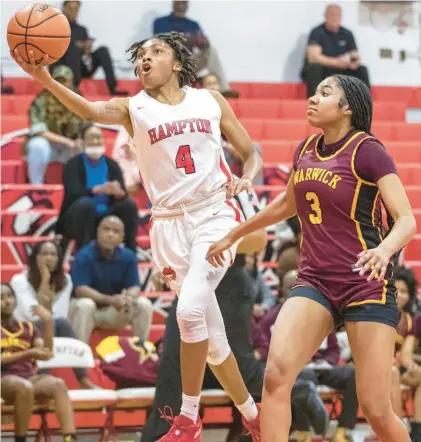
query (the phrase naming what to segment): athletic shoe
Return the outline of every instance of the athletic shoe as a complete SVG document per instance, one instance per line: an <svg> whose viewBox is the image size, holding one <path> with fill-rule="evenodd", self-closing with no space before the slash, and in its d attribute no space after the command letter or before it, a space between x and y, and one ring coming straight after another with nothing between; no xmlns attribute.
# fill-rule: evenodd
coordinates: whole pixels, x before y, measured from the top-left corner
<svg viewBox="0 0 421 442"><path fill-rule="evenodd" d="M261 404L256 404L258 410L258 414L256 418L255 419L251 421L247 421L244 417L243 415L242 420L244 427L248 430L248 434L252 437L253 442L259 442L261 441L260 432L260 422L261 408Z"/></svg>
<svg viewBox="0 0 421 442"><path fill-rule="evenodd" d="M163 412L159 410L162 418L166 419L171 425L169 432L157 441L164 442L202 442L202 424L199 416L196 423L184 415L181 415L174 417L172 410L169 406L166 406Z"/></svg>

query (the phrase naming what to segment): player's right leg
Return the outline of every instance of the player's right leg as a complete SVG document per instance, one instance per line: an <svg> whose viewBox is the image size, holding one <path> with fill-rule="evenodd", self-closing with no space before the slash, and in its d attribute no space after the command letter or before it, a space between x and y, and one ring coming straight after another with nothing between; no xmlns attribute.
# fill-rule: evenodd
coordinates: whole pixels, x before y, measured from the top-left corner
<svg viewBox="0 0 421 442"><path fill-rule="evenodd" d="M279 314L273 330L265 376L263 395L261 423L261 440L265 442L287 442L291 423L291 391L297 376L315 353L325 338L332 330L334 326L333 316L326 298L316 290L301 286L296 286L283 306Z"/></svg>
<svg viewBox="0 0 421 442"><path fill-rule="evenodd" d="M12 404L15 408L14 424L15 438L17 442L25 442L29 425L33 410L34 398L34 389L31 382L23 378L12 375L5 375L1 380L1 395L7 404Z"/></svg>

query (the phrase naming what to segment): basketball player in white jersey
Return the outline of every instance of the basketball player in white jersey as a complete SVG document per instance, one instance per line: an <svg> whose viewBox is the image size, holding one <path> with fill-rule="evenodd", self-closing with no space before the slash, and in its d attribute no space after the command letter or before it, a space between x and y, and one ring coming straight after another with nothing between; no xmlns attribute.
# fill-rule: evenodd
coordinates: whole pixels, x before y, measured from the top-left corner
<svg viewBox="0 0 421 442"><path fill-rule="evenodd" d="M64 105L84 119L98 123L123 125L132 139L131 145L137 156L143 184L152 203L151 246L154 260L179 296L177 316L181 337L182 406L180 415L173 419L170 431L160 441L201 442L202 427L198 413L200 395L205 367L207 362L242 414L244 424L255 441L260 441L259 416L260 410L247 391L228 343L222 318L214 291L235 256L237 243L227 251L227 258L217 270L207 262L206 257L210 245L223 237L241 222L242 216L233 196L251 187L254 178L262 166L261 158L254 150L250 138L235 116L229 104L218 92L193 89L185 85L195 80L193 59L181 34L169 32L135 44L129 49L132 61L136 63L136 73L145 89L133 98L114 98L107 102L91 102L71 91L52 79L45 67L48 56L39 65L35 65L33 53L29 52L30 64L26 63L16 51L12 55L19 65L59 99ZM221 130L244 160L244 173L241 179L234 180L225 160L221 144Z"/></svg>

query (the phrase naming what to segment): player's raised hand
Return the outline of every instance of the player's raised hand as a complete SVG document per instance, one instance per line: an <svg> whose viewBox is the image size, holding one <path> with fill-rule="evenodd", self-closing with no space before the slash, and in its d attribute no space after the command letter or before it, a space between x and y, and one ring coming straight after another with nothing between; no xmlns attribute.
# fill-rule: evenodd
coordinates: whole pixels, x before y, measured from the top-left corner
<svg viewBox="0 0 421 442"><path fill-rule="evenodd" d="M251 190L253 184L251 179L247 177L242 177L244 178L235 179L228 184L226 196L228 200L245 190Z"/></svg>
<svg viewBox="0 0 421 442"><path fill-rule="evenodd" d="M377 247L377 248L366 250L358 254L358 260L355 266L357 272L357 268L361 277L367 272L371 270L371 272L366 281L370 281L374 279L383 280L385 276L386 272L390 259L390 254L384 249Z"/></svg>
<svg viewBox="0 0 421 442"><path fill-rule="evenodd" d="M36 64L34 55L33 51L29 51L28 55L29 57L29 64L22 58L17 49L13 51L9 51L12 57L21 68L35 79L41 82L47 81L51 79L51 75L45 67L48 61L48 56L46 53L40 63Z"/></svg>
<svg viewBox="0 0 421 442"><path fill-rule="evenodd" d="M206 258L211 265L216 268L219 267L223 267L225 259L224 255L224 251L228 249L233 246L234 242L230 235L225 236L225 237L211 245L207 254Z"/></svg>

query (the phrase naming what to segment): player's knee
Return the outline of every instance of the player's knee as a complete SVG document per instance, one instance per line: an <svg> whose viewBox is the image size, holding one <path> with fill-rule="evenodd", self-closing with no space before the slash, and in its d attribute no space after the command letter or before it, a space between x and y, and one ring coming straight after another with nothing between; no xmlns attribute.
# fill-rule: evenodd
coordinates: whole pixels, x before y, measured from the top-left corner
<svg viewBox="0 0 421 442"><path fill-rule="evenodd" d="M17 398L24 399L25 401L32 402L34 397L34 386L29 380L21 378L20 380L16 382L16 390L15 388Z"/></svg>
<svg viewBox="0 0 421 442"><path fill-rule="evenodd" d="M68 392L68 390L65 382L63 379L56 377L52 377L51 379L52 387L56 395L57 394L67 394Z"/></svg>
<svg viewBox="0 0 421 442"><path fill-rule="evenodd" d="M209 348L208 352L207 361L210 365L216 366L221 364L227 359L231 352L231 350L225 332L224 335L217 339L211 342L211 338L209 338L210 342L209 343Z"/></svg>
<svg viewBox="0 0 421 442"><path fill-rule="evenodd" d="M290 396L293 385L296 377L291 368L288 364L281 360L277 358L269 358L265 369L264 386L265 390L269 393L273 393Z"/></svg>
<svg viewBox="0 0 421 442"><path fill-rule="evenodd" d="M200 306L190 301L188 297L184 297L185 301L183 302L181 296L177 308L177 319L180 331L182 341L189 343L193 343L200 342L208 338L205 316L205 310L204 306Z"/></svg>
<svg viewBox="0 0 421 442"><path fill-rule="evenodd" d="M371 426L376 427L383 424L389 419L392 412L392 408L389 397L385 396L382 399L380 398L368 389L369 390L359 394L359 403L365 417Z"/></svg>

